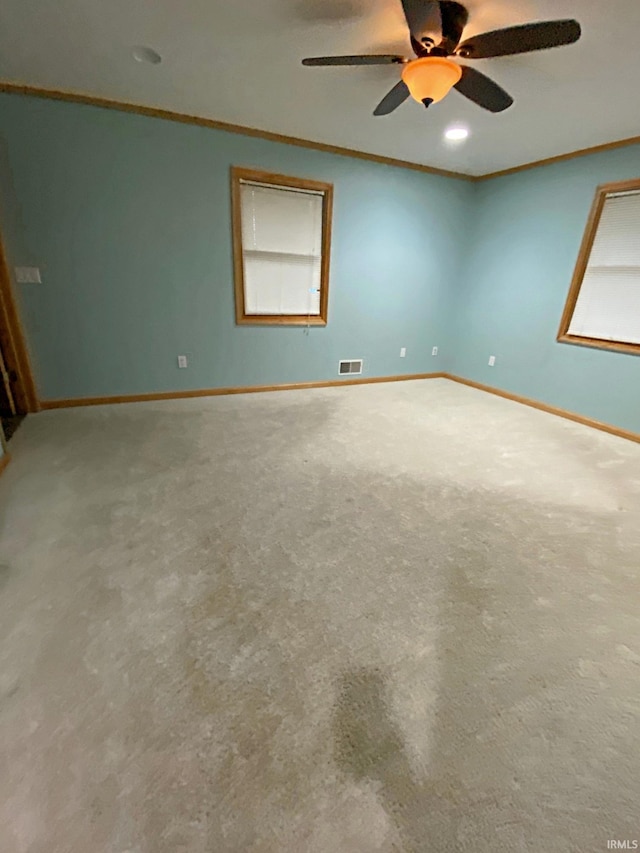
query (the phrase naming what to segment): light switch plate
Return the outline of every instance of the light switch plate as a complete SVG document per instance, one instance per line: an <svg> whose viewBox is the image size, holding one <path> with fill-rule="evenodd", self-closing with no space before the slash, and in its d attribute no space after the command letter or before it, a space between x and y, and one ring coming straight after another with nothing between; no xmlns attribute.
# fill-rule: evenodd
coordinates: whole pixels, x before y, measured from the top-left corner
<svg viewBox="0 0 640 853"><path fill-rule="evenodd" d="M19 283L42 283L40 269L36 267L16 267L15 270L16 281Z"/></svg>

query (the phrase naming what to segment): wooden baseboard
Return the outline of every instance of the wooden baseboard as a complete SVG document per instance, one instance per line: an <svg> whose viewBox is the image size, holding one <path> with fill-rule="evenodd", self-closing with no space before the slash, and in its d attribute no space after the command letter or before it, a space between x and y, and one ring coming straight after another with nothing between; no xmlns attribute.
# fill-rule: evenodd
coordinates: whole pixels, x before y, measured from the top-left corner
<svg viewBox="0 0 640 853"><path fill-rule="evenodd" d="M6 451L1 458L0 456L0 476L10 461L10 455Z"/></svg>
<svg viewBox="0 0 640 853"><path fill-rule="evenodd" d="M292 390L335 387L438 378L442 378L446 375L442 373L423 373L380 377L368 377L259 386L242 386L167 392L101 397L41 400L40 405L41 410L75 407L181 399Z"/></svg>
<svg viewBox="0 0 640 853"><path fill-rule="evenodd" d="M441 372L412 374L381 377L368 377L259 386L243 386L185 391L163 392L144 394L101 397L43 400L39 402L42 410L65 408L194 398L279 391L349 386L426 379L443 378L579 423L640 444L640 434L619 428L615 426L522 396L455 375ZM8 459L5 455L0 462L0 471L7 463Z"/></svg>
<svg viewBox="0 0 640 853"><path fill-rule="evenodd" d="M444 377L458 383L531 407L616 436L629 440L640 443L640 434L619 428L609 424L525 397L451 374L445 374Z"/></svg>

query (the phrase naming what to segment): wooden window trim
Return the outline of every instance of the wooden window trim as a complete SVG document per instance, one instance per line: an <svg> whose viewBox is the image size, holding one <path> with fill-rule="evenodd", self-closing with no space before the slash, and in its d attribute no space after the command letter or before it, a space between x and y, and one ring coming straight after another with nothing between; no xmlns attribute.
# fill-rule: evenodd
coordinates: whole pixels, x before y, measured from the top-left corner
<svg viewBox="0 0 640 853"><path fill-rule="evenodd" d="M240 325L315 326L326 326L328 318L329 282L333 196L333 184L240 167L232 167L231 173L232 224L236 323ZM323 193L320 305L320 314L312 316L304 315L264 315L246 314L244 296L244 274L241 215L241 194L240 189L242 180L259 182L298 189L315 191Z"/></svg>
<svg viewBox="0 0 640 853"><path fill-rule="evenodd" d="M630 354L640 355L640 344L620 342L574 335L570 334L569 330L595 239L607 196L612 193L640 190L640 178L606 184L598 186L596 192L587 223L572 280L563 313L557 337L558 342L608 350Z"/></svg>

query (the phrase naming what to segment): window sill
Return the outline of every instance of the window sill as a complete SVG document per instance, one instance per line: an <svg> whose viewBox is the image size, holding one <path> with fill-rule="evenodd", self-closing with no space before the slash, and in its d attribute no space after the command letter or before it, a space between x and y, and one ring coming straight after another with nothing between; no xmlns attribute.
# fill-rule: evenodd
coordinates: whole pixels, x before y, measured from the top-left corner
<svg viewBox="0 0 640 853"><path fill-rule="evenodd" d="M236 325L284 326L303 326L326 327L327 323L326 319L320 316L294 315L289 316L275 315L247 315L236 318Z"/></svg>
<svg viewBox="0 0 640 853"><path fill-rule="evenodd" d="M608 350L627 354L640 355L640 344L618 342L565 334L557 337L557 342L568 344Z"/></svg>
<svg viewBox="0 0 640 853"><path fill-rule="evenodd" d="M320 263L321 259L321 255L293 252L289 252L276 250L260 249L250 248L252 249L243 249L244 255L277 258L285 258L311 261Z"/></svg>

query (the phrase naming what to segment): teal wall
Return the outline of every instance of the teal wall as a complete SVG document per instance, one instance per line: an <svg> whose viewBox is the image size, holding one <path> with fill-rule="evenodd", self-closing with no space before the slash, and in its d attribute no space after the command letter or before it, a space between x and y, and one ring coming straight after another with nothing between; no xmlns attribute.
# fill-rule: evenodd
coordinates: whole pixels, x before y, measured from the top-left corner
<svg viewBox="0 0 640 853"><path fill-rule="evenodd" d="M378 376L446 369L446 306L458 276L474 187L466 182L199 127L88 106L0 94L0 183L2 224L11 265L37 265L42 269L43 285L17 285L40 397L50 399L336 379L339 358L365 358L365 374ZM229 174L232 163L335 183L329 319L327 328L236 327L234 320ZM177 354L189 356L189 370L177 369ZM441 357L431 358L433 345L441 347ZM399 358L400 348L407 347L407 358Z"/></svg>
<svg viewBox="0 0 640 853"><path fill-rule="evenodd" d="M463 275L457 285L452 305L451 368L455 374L640 433L640 356L556 343L556 336L591 205L598 184L640 177L640 144L575 159L476 184L473 227ZM488 367L489 355L496 355L496 367Z"/></svg>
<svg viewBox="0 0 640 853"><path fill-rule="evenodd" d="M367 376L444 370L640 433L640 357L555 343L556 334L596 185L640 175L640 146L617 149L475 184L213 130L87 106L0 94L0 216L11 265L39 265L45 283L17 287L41 399L53 399L335 379L339 358L364 357ZM229 183L231 163L334 182L335 196L329 326L325 328L236 327L234 319ZM177 370L176 355L189 355L189 370ZM498 357L495 368L487 367L490 354ZM407 359L399 359L400 347L408 347ZM440 357L431 358L432 346L440 347Z"/></svg>

